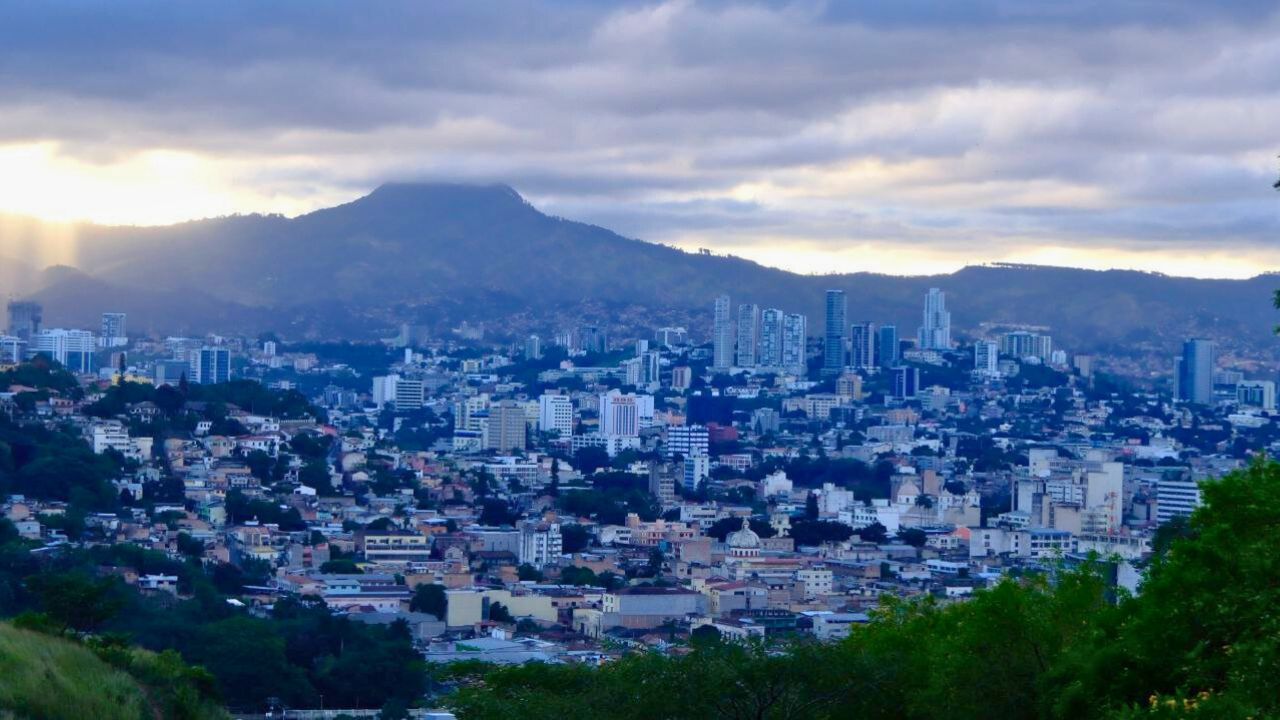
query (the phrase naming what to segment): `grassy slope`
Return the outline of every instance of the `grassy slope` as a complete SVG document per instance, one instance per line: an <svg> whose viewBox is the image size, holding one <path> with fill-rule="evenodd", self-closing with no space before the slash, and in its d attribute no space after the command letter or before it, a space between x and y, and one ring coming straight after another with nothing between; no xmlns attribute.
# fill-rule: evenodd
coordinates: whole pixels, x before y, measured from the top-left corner
<svg viewBox="0 0 1280 720"><path fill-rule="evenodd" d="M0 717L68 719L93 718L100 720L137 720L152 716L141 687L127 674L104 663L88 649L66 641L0 624Z"/></svg>

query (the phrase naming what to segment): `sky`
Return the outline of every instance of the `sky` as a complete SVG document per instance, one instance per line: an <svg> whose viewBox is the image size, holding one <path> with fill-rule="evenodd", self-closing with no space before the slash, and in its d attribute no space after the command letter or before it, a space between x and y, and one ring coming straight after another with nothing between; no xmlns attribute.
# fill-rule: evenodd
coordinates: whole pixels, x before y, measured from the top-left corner
<svg viewBox="0 0 1280 720"><path fill-rule="evenodd" d="M241 212L297 214L353 199L390 180L506 182L547 213L604 225L627 236L743 257L805 273L868 271L921 275L994 261L1140 269L1208 277L1244 277L1280 269L1280 194L1273 191L1280 151L1280 7L1271 2L1043 1L1037 0L751 3L689 0L637 3L573 0L506 2L59 2L0 0L0 213L121 224L156 224Z"/></svg>

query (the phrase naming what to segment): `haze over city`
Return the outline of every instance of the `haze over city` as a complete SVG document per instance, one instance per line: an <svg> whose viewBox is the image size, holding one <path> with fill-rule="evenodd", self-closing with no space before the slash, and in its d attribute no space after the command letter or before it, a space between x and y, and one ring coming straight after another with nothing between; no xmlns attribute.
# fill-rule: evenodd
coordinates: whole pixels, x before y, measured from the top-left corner
<svg viewBox="0 0 1280 720"><path fill-rule="evenodd" d="M381 3L354 16L340 4L236 2L186 5L157 12L153 4L8 4L0 29L0 212L48 219L155 225L233 213L302 213L354 199L388 180L442 180L508 183L546 212L604 225L629 237L740 256L799 272L935 273L983 262L1010 261L1094 268L1124 267L1201 277L1245 277L1280 268L1277 213L1269 187L1275 167L1274 120L1280 107L1280 19L1273 4L1172 2L750 3L676 0L650 3Z"/></svg>

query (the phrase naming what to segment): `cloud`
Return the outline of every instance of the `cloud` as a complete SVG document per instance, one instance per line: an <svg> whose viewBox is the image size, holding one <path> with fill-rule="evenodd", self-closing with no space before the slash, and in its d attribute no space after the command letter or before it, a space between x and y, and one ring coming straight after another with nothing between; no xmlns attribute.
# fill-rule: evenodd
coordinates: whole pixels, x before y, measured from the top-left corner
<svg viewBox="0 0 1280 720"><path fill-rule="evenodd" d="M547 210L657 241L721 248L798 267L889 267L909 249L909 265L949 265L1019 257L1165 258L1171 268L1197 248L1278 268L1276 197L1269 191L1280 111L1280 20L1271 3L986 1L869 3L697 1L606 3L582 2L389 2L355 8L341 3L292 2L12 4L0 30L0 150L25 159L49 192L68 181L79 195L42 200L31 187L0 202L0 210L78 214L110 220L160 221L231 208L295 213L353 198L386 179L437 178L508 182ZM205 199L177 203L188 187ZM156 209L156 188L167 189L165 208ZM24 189L12 165L6 185Z"/></svg>

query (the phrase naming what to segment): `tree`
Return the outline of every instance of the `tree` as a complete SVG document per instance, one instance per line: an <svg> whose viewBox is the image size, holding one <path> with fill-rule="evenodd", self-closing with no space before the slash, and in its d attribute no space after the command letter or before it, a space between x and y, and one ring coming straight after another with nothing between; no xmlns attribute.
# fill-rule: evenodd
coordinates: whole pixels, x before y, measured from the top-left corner
<svg viewBox="0 0 1280 720"><path fill-rule="evenodd" d="M527 563L522 563L517 569L517 573L519 581L530 581L539 582L544 579L543 573L533 566Z"/></svg>
<svg viewBox="0 0 1280 720"><path fill-rule="evenodd" d="M883 524L876 522L858 530L857 533L862 541L877 544L884 544L888 539L887 530Z"/></svg>
<svg viewBox="0 0 1280 720"><path fill-rule="evenodd" d="M443 585L423 583L416 586L410 601L410 610L414 612L420 612L434 615L442 621L446 618L448 602L447 594Z"/></svg>
<svg viewBox="0 0 1280 720"><path fill-rule="evenodd" d="M562 546L563 552L569 554L578 553L588 548L592 537L590 531L581 525L577 524L566 524L561 526Z"/></svg>
<svg viewBox="0 0 1280 720"><path fill-rule="evenodd" d="M842 523L829 521L816 521L800 520L792 523L790 534L794 538L796 545L821 545L827 543L843 542L851 537L854 532L851 527Z"/></svg>
<svg viewBox="0 0 1280 720"><path fill-rule="evenodd" d="M596 447L584 447L574 453L574 466L584 475L591 475L601 468L609 467L609 456L604 449Z"/></svg>
<svg viewBox="0 0 1280 720"><path fill-rule="evenodd" d="M51 620L65 629L86 632L94 630L111 618L121 609L122 603L113 591L116 582L110 579L92 580L76 574L37 575L30 583L30 588L39 599L42 610Z"/></svg>
<svg viewBox="0 0 1280 720"><path fill-rule="evenodd" d="M804 515L807 520L818 520L820 512L817 495L811 492L806 495L805 511Z"/></svg>
<svg viewBox="0 0 1280 720"><path fill-rule="evenodd" d="M489 607L488 619L494 622L503 623L514 623L515 619L505 605L500 602L492 602Z"/></svg>
<svg viewBox="0 0 1280 720"><path fill-rule="evenodd" d="M927 540L927 534L922 530L918 528L909 528L898 531L898 538L904 543L918 548L924 546Z"/></svg>

